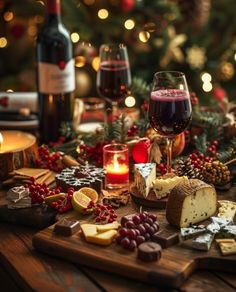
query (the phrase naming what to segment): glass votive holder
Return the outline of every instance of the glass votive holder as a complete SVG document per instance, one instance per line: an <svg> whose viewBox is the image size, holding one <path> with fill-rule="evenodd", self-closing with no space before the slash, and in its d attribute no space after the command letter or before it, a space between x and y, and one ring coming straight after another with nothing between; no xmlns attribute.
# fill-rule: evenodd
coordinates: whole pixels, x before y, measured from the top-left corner
<svg viewBox="0 0 236 292"><path fill-rule="evenodd" d="M111 189L117 189L125 187L127 187L129 183L129 160L128 149L127 145L123 144L109 144L103 147L103 168L105 169L106 173L106 188Z"/></svg>
<svg viewBox="0 0 236 292"><path fill-rule="evenodd" d="M105 107L105 103L101 98L93 97L85 97L87 98L83 98L77 99L77 107L75 107L76 119L77 127L76 125L77 132L82 133L89 133L96 132L97 129L102 127L101 126L105 120L105 113L106 115Z"/></svg>

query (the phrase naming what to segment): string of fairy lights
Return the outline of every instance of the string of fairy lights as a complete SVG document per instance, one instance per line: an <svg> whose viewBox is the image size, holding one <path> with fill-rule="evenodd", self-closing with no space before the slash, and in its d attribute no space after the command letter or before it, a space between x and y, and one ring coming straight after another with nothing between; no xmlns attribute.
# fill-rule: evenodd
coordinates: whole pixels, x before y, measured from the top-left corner
<svg viewBox="0 0 236 292"><path fill-rule="evenodd" d="M180 62L183 57L192 69L202 69L207 61L205 49L195 45L186 49L186 57L181 50L181 45L186 41L187 37L185 34L177 34L172 26L169 30L170 45L167 49L166 56L164 56L162 61L167 65L176 56L178 56ZM157 29L156 23L150 22L140 28L140 30L138 20L128 17L123 21L123 29L130 31L138 28L137 41L143 43L147 43L151 37L153 32ZM231 62L236 61L236 48L230 48L230 54L234 51L233 59L231 61L227 61L227 57L220 62L219 73L221 75L221 80L226 81L231 79L235 73L234 66ZM35 42L37 37L39 24L43 23L44 19L43 15L37 15L29 18L27 25L27 33L30 39ZM96 12L94 17L96 17L102 22L109 20L112 16L112 11L110 11L108 7L97 7L95 0L83 0L83 3L88 6L93 6ZM202 82L202 90L205 92L210 92L214 89L214 84L212 76L209 72L203 72L199 75ZM75 68L82 68L86 66L87 60L86 55L80 54L75 56ZM72 43L76 46L84 43L79 31L73 31L70 36ZM13 23L17 17L14 13L15 12L10 10L3 13L3 20L7 23ZM0 49L4 49L8 46L10 41L9 36L0 36ZM90 62L92 67L96 72L99 68L99 56L94 55ZM131 107L135 105L135 98L132 96L128 96L125 101L126 106ZM156 46L162 46L163 40L156 38ZM34 0L39 5L45 5L44 1L40 0ZM85 44L92 47L92 45L87 43ZM144 28L148 26L148 30Z"/></svg>

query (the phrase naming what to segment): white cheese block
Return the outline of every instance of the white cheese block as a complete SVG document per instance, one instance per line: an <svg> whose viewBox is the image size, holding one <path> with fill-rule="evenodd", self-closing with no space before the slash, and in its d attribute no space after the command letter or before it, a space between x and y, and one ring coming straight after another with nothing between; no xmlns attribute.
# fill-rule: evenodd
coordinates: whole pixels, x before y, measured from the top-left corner
<svg viewBox="0 0 236 292"><path fill-rule="evenodd" d="M210 217L216 212L217 208L217 197L215 189L213 186L207 184L200 180L196 179L190 179L188 183L181 183L176 186L171 192L168 197L167 205L166 210L166 218L169 223L178 227L187 227L194 224L205 220Z"/></svg>
<svg viewBox="0 0 236 292"><path fill-rule="evenodd" d="M135 164L134 167L134 183L139 192L146 198L148 196L149 192L152 187L152 183L156 178L156 164L154 163L141 163L139 164Z"/></svg>
<svg viewBox="0 0 236 292"><path fill-rule="evenodd" d="M156 195L157 199L161 199L162 197L166 197L171 191L175 186L182 182L184 182L183 183L188 181L188 177L186 176L178 177L180 176L173 176L175 177L159 178L155 179L152 183L153 189Z"/></svg>

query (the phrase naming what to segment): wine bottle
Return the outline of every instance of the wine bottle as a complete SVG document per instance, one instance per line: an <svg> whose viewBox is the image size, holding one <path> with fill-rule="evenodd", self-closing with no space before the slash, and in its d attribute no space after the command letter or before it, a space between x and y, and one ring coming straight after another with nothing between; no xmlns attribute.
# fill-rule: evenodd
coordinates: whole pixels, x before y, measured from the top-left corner
<svg viewBox="0 0 236 292"><path fill-rule="evenodd" d="M69 33L61 22L60 9L60 0L47 0L47 10L45 22L37 40L37 69L38 96L39 108L39 127L40 143L47 143L51 141L56 141L60 135L60 130L63 123L68 127L72 127L73 122L74 102L75 77L74 62L72 51L72 46Z"/></svg>

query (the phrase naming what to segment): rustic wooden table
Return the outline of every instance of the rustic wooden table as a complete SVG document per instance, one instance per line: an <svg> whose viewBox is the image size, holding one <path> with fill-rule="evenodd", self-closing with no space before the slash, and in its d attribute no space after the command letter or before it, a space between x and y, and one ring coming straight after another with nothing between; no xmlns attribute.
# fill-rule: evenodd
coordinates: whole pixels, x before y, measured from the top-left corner
<svg viewBox="0 0 236 292"><path fill-rule="evenodd" d="M2 223L0 225L1 242L0 247L0 267L1 291L58 291L116 291L142 291L145 289L149 291L172 291L168 289L162 289L140 282L132 280L126 278L73 264L37 252L32 246L32 236L39 230ZM178 291L207 291L221 291L228 292L236 290L236 279L235 274L229 274L216 272L202 271L198 271L191 276L181 287ZM5 194L2 190L0 193L0 201L3 205Z"/></svg>

